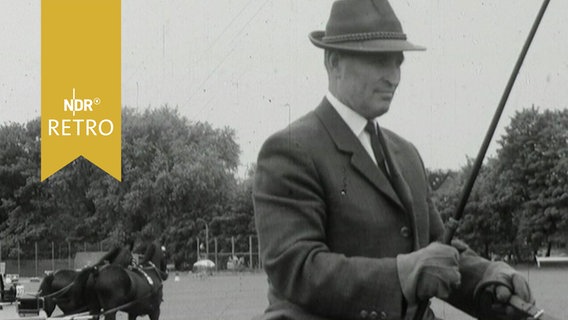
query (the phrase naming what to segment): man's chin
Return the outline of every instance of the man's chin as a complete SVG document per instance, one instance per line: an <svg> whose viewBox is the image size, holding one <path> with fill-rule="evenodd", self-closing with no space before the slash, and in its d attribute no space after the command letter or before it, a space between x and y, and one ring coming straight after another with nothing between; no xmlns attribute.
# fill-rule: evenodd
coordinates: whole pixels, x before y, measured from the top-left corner
<svg viewBox="0 0 568 320"><path fill-rule="evenodd" d="M382 106L379 108L374 109L372 114L371 115L370 119L373 119L381 116L385 114L389 111L389 107L391 106Z"/></svg>

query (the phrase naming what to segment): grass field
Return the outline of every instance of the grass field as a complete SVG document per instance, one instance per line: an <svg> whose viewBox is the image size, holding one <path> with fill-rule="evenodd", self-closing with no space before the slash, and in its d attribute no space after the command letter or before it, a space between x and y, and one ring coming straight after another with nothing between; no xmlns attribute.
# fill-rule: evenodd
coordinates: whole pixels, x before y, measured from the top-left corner
<svg viewBox="0 0 568 320"><path fill-rule="evenodd" d="M261 273L224 273L204 278L196 278L192 274L180 273L180 280L176 282L173 273L164 284L164 301L162 305L162 320L186 320L190 319L209 320L249 320L254 316L262 313L267 304L266 294L267 284L265 275ZM568 267L545 267L538 269L534 266L518 268L529 281L538 306L550 314L562 319L568 319ZM434 301L433 308L437 316L446 319L473 319L441 301ZM26 291L34 291L34 283L26 286ZM127 319L122 314L118 319ZM138 319L148 319L146 316Z"/></svg>

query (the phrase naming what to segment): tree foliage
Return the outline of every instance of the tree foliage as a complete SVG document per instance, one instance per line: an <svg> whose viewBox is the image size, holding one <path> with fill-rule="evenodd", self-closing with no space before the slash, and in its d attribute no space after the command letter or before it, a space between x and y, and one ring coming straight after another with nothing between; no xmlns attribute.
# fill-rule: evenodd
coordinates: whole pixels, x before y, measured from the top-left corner
<svg viewBox="0 0 568 320"><path fill-rule="evenodd" d="M15 254L16 243L27 243L47 239L54 241L116 242L123 231L135 235L146 228L167 245L170 255L177 264L186 263L196 259L193 244L196 237L203 237L202 228L195 223L199 218L208 223L220 217L231 220L244 214L250 220L242 223L249 225L253 207L242 200L244 189L235 177L239 161L239 147L235 141L235 131L229 128L214 129L209 123L191 122L178 114L177 110L165 106L157 109L148 109L142 112L129 108L123 108L122 139L122 182L117 181L83 158L77 159L43 182L39 182L40 146L40 134L39 119L23 125L10 123L0 126L0 235L11 256ZM227 233L223 228L219 233Z"/></svg>
<svg viewBox="0 0 568 320"><path fill-rule="evenodd" d="M568 166L566 165L568 156L568 110L560 111L547 111L541 112L534 107L521 112L517 112L500 143L501 147L498 153L499 166L495 169L500 178L499 183L500 187L498 195L506 202L510 203L512 211L519 226L519 239L531 246L535 250L545 243L559 238L564 238L568 229Z"/></svg>
<svg viewBox="0 0 568 320"><path fill-rule="evenodd" d="M553 241L567 245L568 219L568 110L541 112L534 107L516 113L499 141L499 147L496 157L488 159L482 168L465 209L465 214L457 234L479 252L488 257L495 255L524 259L532 257L542 245L547 245L550 253L550 246ZM450 176L434 194L434 198L440 208L443 217L447 218L456 205L465 180L469 175L470 163L459 172ZM439 180L440 172L431 175L431 180Z"/></svg>

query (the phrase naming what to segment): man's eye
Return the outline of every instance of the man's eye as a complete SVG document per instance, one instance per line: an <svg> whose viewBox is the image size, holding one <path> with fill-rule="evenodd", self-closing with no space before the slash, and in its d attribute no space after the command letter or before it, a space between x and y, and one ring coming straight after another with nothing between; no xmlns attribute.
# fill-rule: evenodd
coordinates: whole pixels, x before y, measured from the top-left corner
<svg viewBox="0 0 568 320"><path fill-rule="evenodd" d="M375 63L379 65L383 65L387 63L388 59L388 58L383 56L379 56L375 59Z"/></svg>

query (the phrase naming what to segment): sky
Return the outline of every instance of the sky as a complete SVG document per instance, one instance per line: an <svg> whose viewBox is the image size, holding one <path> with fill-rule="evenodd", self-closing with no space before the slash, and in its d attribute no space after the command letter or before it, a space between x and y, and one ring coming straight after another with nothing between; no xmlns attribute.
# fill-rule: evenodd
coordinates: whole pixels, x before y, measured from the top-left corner
<svg viewBox="0 0 568 320"><path fill-rule="evenodd" d="M325 29L332 0L122 0L122 105L143 109L167 105L178 108L180 114L192 121L206 121L217 127L229 126L235 129L237 141L241 148L241 173L255 161L261 146L268 136L316 107L327 90L327 78L323 64L323 51L313 46L307 38L311 31ZM402 78L389 112L380 119L381 125L395 131L415 144L429 168L458 169L466 163L466 159L476 155L518 56L542 2L535 0L456 1L452 0L399 0L390 2L411 42L427 47L426 52L407 52L402 69ZM0 122L25 122L41 115L40 53L40 0L0 0ZM516 111L536 106L542 109L565 109L568 103L568 18L568 1L552 0L521 70L490 148L490 155L494 154L505 126Z"/></svg>

